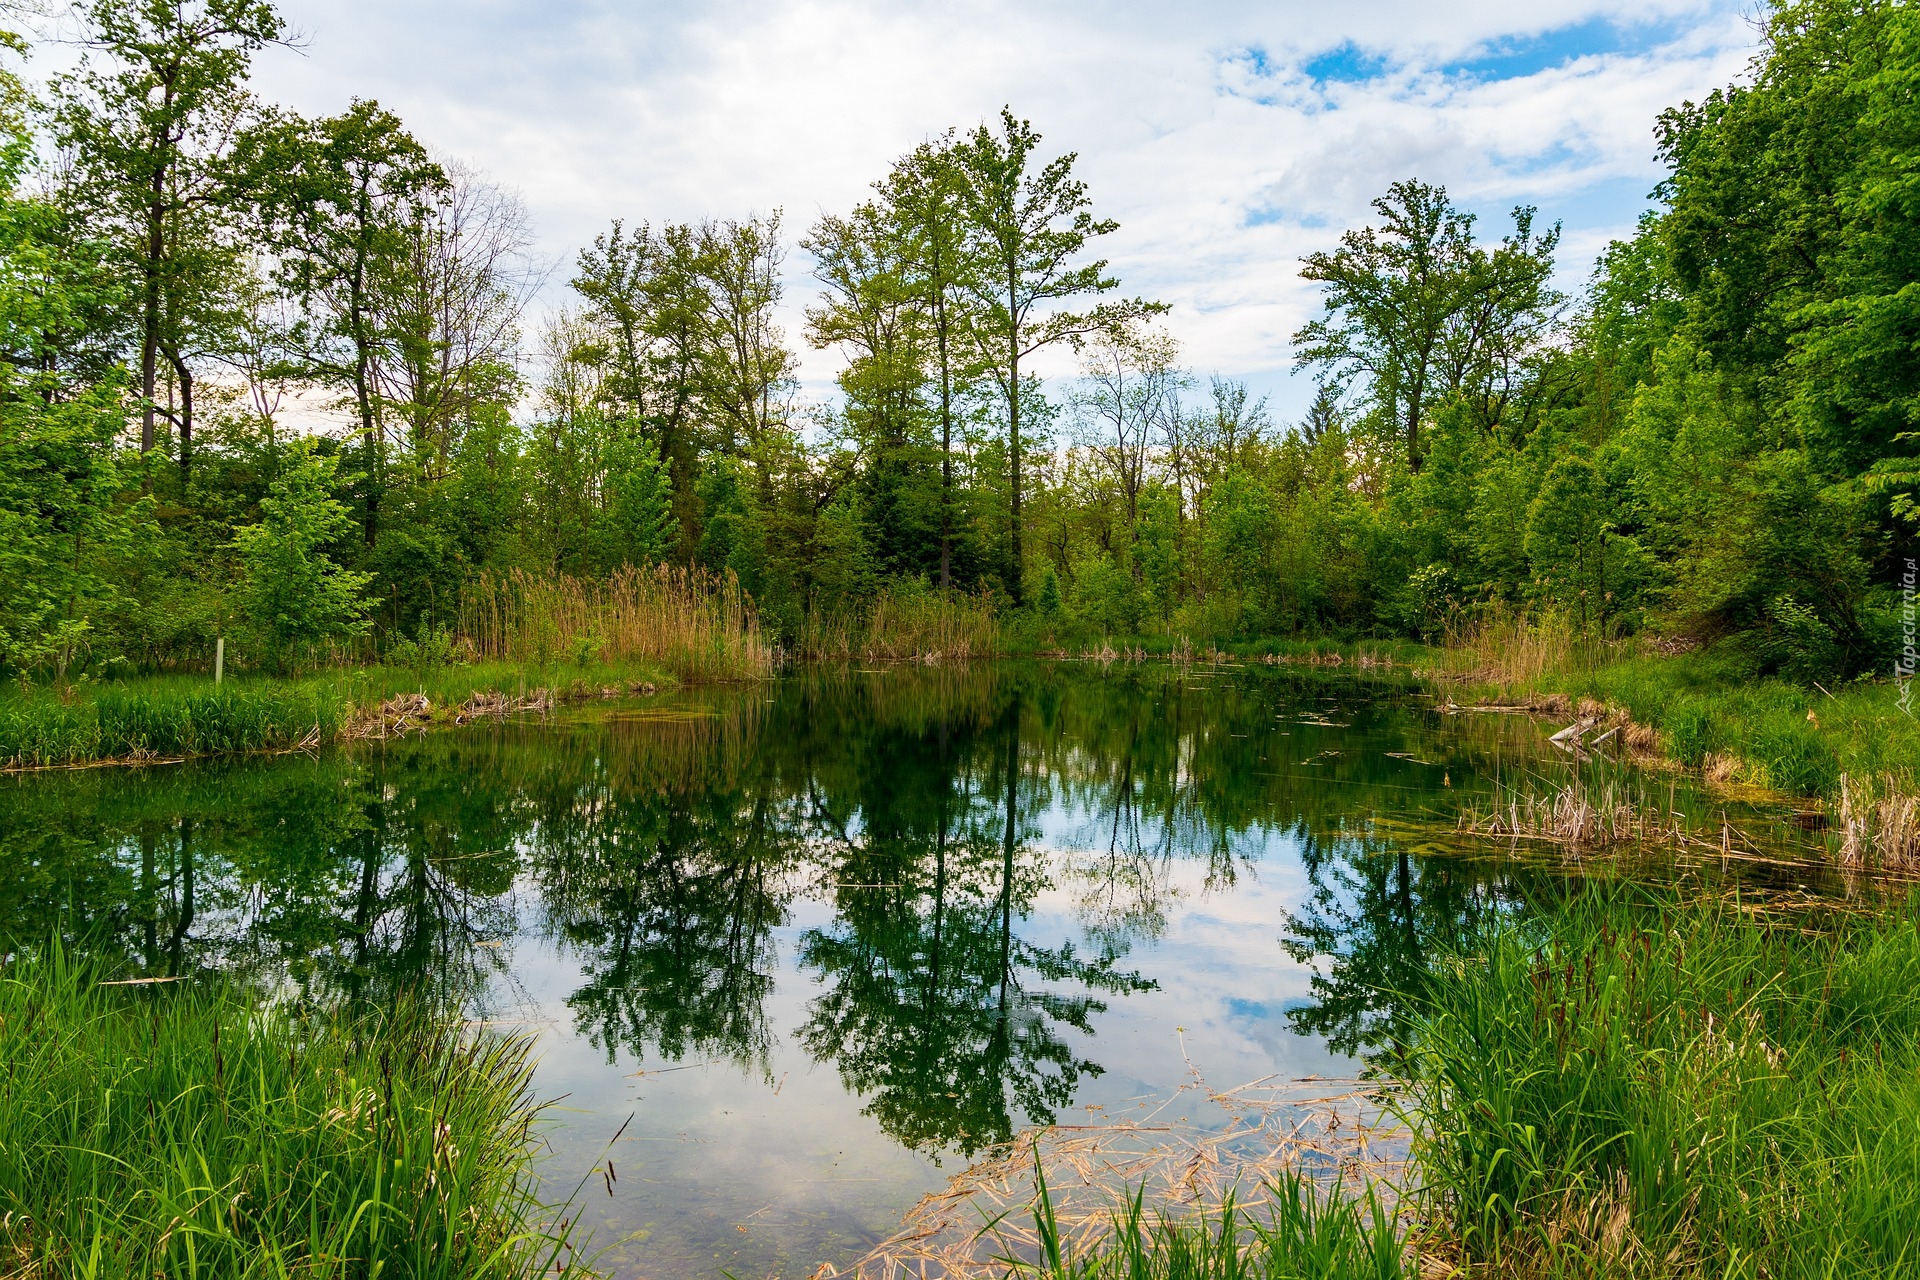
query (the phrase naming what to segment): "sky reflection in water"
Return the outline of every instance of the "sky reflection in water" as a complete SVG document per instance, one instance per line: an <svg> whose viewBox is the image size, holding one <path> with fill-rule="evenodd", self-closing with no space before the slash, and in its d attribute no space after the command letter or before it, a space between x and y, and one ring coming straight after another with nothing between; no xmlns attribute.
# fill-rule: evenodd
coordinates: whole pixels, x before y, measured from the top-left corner
<svg viewBox="0 0 1920 1280"><path fill-rule="evenodd" d="M797 1274L860 1254L974 1154L1032 1122L1095 1120L1165 1097L1199 1070L1218 1088L1269 1075L1350 1074L1363 1051L1393 1043L1401 1015L1373 992L1418 990L1423 956L1477 915L1515 900L1514 866L1434 855L1408 830L1450 828L1461 797L1485 797L1496 774L1564 767L1540 757L1538 726L1510 717L1444 716L1411 687L1297 673L1009 664L960 670L804 673L768 686L705 691L324 754L4 779L0 789L0 926L15 939L61 934L143 972L236 971L308 994L372 1001L419 983L468 994L476 1017L540 1036L540 1092L560 1098L544 1173L560 1195L598 1164L624 1118L635 1117L612 1154L617 1181L586 1180L578 1205L616 1275Z"/></svg>

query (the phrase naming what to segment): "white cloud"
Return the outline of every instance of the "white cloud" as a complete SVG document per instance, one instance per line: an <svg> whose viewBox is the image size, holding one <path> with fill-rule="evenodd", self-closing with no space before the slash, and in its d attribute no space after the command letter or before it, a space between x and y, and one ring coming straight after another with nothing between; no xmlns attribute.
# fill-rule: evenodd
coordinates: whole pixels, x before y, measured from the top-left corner
<svg viewBox="0 0 1920 1280"><path fill-rule="evenodd" d="M1278 388L1282 406L1294 403L1287 338L1314 306L1295 274L1298 256L1330 244L1389 182L1408 175L1445 183L1462 203L1495 215L1522 201L1567 221L1566 275L1578 280L1605 239L1629 229L1634 211L1617 193L1658 180L1650 130L1658 110L1732 79L1752 53L1752 30L1721 0L1550 3L1492 0L1465 8L1404 0L1365 5L929 2L806 0L785 4L423 3L418 0L287 0L285 12L310 37L304 53L272 52L260 61L261 92L307 111L336 110L354 95L380 98L435 147L468 159L527 198L546 254L563 262L611 218L667 220L785 208L790 232L859 198L893 158L947 126L972 124L1009 102L1058 148L1077 150L1099 208L1123 224L1105 248L1129 291L1169 300L1191 363ZM1595 24L1595 50L1505 79L1444 70L1451 64L1604 17L1630 38L1612 40ZM1303 70L1313 57L1350 43L1379 63L1377 76L1317 84ZM795 337L808 286L796 254L788 330ZM835 357L805 352L809 385L824 386Z"/></svg>

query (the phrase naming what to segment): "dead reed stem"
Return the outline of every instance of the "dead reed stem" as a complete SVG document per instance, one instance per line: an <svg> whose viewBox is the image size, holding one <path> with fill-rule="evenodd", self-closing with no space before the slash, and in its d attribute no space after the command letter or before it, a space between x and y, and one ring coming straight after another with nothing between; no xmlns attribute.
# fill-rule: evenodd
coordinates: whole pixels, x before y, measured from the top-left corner
<svg viewBox="0 0 1920 1280"><path fill-rule="evenodd" d="M1840 784L1839 818L1841 831L1841 861L1846 867L1867 870L1920 870L1920 795L1915 795L1910 780L1888 773L1877 779L1842 776Z"/></svg>
<svg viewBox="0 0 1920 1280"><path fill-rule="evenodd" d="M1513 840L1542 840L1580 851L1624 844L1649 844L1679 846L1712 844L1694 835L1677 815L1651 795L1631 795L1612 782L1596 789L1578 778L1545 790L1510 791L1484 812L1470 806L1460 813L1457 829L1464 834ZM1722 833L1725 842L1731 842L1731 828Z"/></svg>

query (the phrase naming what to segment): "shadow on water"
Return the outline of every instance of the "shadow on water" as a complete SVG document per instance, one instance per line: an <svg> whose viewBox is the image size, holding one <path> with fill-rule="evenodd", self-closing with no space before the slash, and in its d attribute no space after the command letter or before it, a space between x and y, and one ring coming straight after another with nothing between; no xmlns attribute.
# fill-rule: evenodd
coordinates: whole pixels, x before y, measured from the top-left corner
<svg viewBox="0 0 1920 1280"><path fill-rule="evenodd" d="M422 988L467 1001L478 1020L543 1027L543 1086L570 1096L553 1136L556 1185L589 1166L622 1116L637 1113L628 1181L588 1209L615 1271L802 1271L869 1245L954 1163L1077 1107L1117 1109L1177 1087L1191 1052L1223 1072L1336 1071L1399 1042L1428 957L1490 911L1514 911L1564 878L1556 858L1457 857L1456 815L1515 775L1562 776L1537 724L1513 717L1448 717L1411 685L1294 672L1001 665L881 673L815 669L780 681L304 755L0 778L0 933L20 944L56 935L138 974L219 975L312 1000L379 1001ZM1705 811L1710 801L1674 789L1665 799Z"/></svg>

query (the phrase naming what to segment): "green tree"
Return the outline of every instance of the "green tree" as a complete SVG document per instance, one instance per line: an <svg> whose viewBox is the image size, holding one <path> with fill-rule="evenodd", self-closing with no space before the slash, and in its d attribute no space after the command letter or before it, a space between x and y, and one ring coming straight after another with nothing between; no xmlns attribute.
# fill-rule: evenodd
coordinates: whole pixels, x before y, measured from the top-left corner
<svg viewBox="0 0 1920 1280"><path fill-rule="evenodd" d="M888 572L913 574L932 567L925 553L931 549L929 505L916 500L928 459L929 406L926 401L934 334L912 258L918 247L910 232L875 202L865 202L846 217L825 216L802 244L815 258L815 275L828 289L822 305L808 310L809 340L817 347L837 346L847 353L847 365L837 377L845 397L844 416L861 454L862 505L881 564ZM949 552L943 520L941 551ZM944 515L944 487L939 501Z"/></svg>
<svg viewBox="0 0 1920 1280"><path fill-rule="evenodd" d="M1372 204L1382 224L1343 232L1340 249L1313 253L1303 260L1302 277L1323 284L1324 315L1294 334L1298 367L1318 366L1322 381L1339 394L1355 380L1364 381L1376 429L1383 437L1400 436L1405 464L1417 472L1424 454L1420 431L1435 402L1450 394L1469 394L1484 403L1490 423L1495 422L1525 359L1551 322L1560 298L1547 287L1559 227L1534 236L1531 208L1515 209L1513 234L1491 252L1474 242L1474 216L1453 208L1444 189L1414 180L1396 183Z"/></svg>
<svg viewBox="0 0 1920 1280"><path fill-rule="evenodd" d="M602 547L603 560L610 565L652 565L665 560L678 540L679 528L673 509L671 482L666 466L652 443L635 439L631 433L622 431L606 450L604 465L605 504Z"/></svg>
<svg viewBox="0 0 1920 1280"><path fill-rule="evenodd" d="M237 600L273 664L285 669L319 641L363 635L371 628L370 603L363 595L373 575L339 567L324 549L354 526L348 508L334 496L336 459L309 438L290 447L266 498L261 501L261 522L237 530L232 544L243 570Z"/></svg>
<svg viewBox="0 0 1920 1280"><path fill-rule="evenodd" d="M219 345L240 250L231 233L240 201L232 183L231 143L255 109L246 85L251 53L281 38L282 22L266 0L92 0L84 9L86 55L78 69L54 80L54 136L74 157L73 182L64 195L115 248L111 262L126 278L140 344L141 451L153 449L157 416L165 415L179 431L182 473L192 466L194 359ZM168 364L179 399L163 408L158 397L161 360Z"/></svg>
<svg viewBox="0 0 1920 1280"><path fill-rule="evenodd" d="M286 337L299 378L345 395L352 409L361 447L364 536L370 545L376 541L388 470L387 425L381 409L378 371L396 337L387 323L387 298L398 285L409 246L409 228L446 186L446 175L394 115L370 101L356 101L340 116L311 120L278 115L243 139L241 166L251 177L270 245L276 253L278 283L303 308Z"/></svg>
<svg viewBox="0 0 1920 1280"><path fill-rule="evenodd" d="M961 357L973 316L967 303L976 265L969 252L962 177L952 155L952 134L934 142L925 143L896 164L881 189L889 215L909 239L908 280L922 307L938 391L939 448L941 461L939 586L952 586L956 521L954 482L955 403L969 388L978 371Z"/></svg>
<svg viewBox="0 0 1920 1280"><path fill-rule="evenodd" d="M1040 351L1099 332L1114 332L1165 307L1137 299L1100 304L1083 311L1065 310L1065 304L1119 287L1103 260L1075 264L1091 240L1118 230L1116 221L1094 219L1085 183L1073 176L1074 152L1034 168L1040 134L1003 107L998 135L984 122L950 150L971 235L969 255L976 267L965 284L976 305L976 319L969 331L982 363L999 389L1005 411L1009 487L1007 588L1016 606L1024 602L1023 479L1023 411L1034 392L1022 364Z"/></svg>

